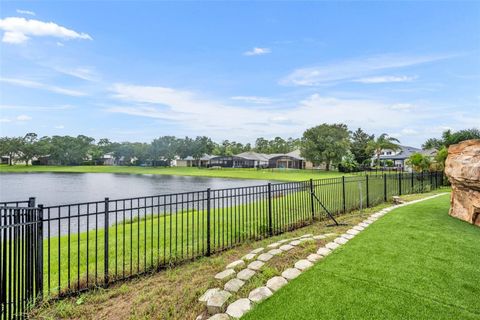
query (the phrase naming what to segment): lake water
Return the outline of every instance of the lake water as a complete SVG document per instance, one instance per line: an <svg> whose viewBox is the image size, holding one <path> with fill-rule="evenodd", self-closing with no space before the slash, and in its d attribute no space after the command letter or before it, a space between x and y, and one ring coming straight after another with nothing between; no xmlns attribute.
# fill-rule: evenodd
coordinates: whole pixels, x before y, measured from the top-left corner
<svg viewBox="0 0 480 320"><path fill-rule="evenodd" d="M37 197L37 203L47 206L92 201L100 201L107 197L114 199L166 194L204 190L208 188L217 189L251 186L266 184L270 181L198 177L158 175L124 174L102 173L0 173L0 201L13 201L26 200L30 197Z"/></svg>

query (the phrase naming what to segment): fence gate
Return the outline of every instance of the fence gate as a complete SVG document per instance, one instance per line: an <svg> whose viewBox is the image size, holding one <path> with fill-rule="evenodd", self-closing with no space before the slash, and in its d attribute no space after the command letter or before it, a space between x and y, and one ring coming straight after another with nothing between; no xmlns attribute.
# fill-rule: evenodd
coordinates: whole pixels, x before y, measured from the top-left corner
<svg viewBox="0 0 480 320"><path fill-rule="evenodd" d="M42 290L42 270L43 266L42 233L42 212L40 208L36 208L30 207L31 203L25 207L13 206L10 204L0 204L0 312L1 310L0 320L20 319L25 318L25 314L34 303L37 298L40 298Z"/></svg>

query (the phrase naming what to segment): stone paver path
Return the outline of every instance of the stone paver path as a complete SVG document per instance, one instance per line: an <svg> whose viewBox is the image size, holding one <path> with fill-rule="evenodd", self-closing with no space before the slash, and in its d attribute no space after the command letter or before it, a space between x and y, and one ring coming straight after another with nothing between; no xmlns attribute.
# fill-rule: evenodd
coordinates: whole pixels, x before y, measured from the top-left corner
<svg viewBox="0 0 480 320"><path fill-rule="evenodd" d="M280 276L275 276L267 281L266 285L272 292L276 291L288 283L286 279Z"/></svg>
<svg viewBox="0 0 480 320"><path fill-rule="evenodd" d="M223 271L218 273L215 275L215 279L220 280L222 280L230 278L235 274L235 271L232 269L227 269Z"/></svg>
<svg viewBox="0 0 480 320"><path fill-rule="evenodd" d="M237 278L241 280L248 281L256 272L250 269L244 269L237 274Z"/></svg>
<svg viewBox="0 0 480 320"><path fill-rule="evenodd" d="M301 274L301 271L299 269L293 268L289 268L282 272L282 277L286 278L288 280L292 280L297 277Z"/></svg>
<svg viewBox="0 0 480 320"><path fill-rule="evenodd" d="M256 302L257 303L269 297L273 294L271 290L269 288L265 287L258 287L250 292L248 297L252 302Z"/></svg>
<svg viewBox="0 0 480 320"><path fill-rule="evenodd" d="M252 306L251 301L247 298L243 298L237 300L228 306L226 313L230 316L237 319L243 316L246 312L250 310Z"/></svg>
<svg viewBox="0 0 480 320"><path fill-rule="evenodd" d="M224 290L231 292L237 292L245 283L246 282L237 278L236 278L229 280L224 286Z"/></svg>

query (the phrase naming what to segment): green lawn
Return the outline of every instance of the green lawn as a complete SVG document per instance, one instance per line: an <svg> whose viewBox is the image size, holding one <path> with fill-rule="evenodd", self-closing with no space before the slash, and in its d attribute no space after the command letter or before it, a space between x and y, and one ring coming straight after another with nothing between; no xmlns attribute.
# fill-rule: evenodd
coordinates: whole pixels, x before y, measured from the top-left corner
<svg viewBox="0 0 480 320"><path fill-rule="evenodd" d="M311 178L316 179L324 178L339 177L346 174L335 171L307 170L300 170L290 169L286 170L278 169L233 169L229 168L217 169L213 169L186 167L147 167L125 166L34 166L16 165L12 166L4 165L0 165L0 172L62 172L85 173L121 173L144 174L179 175L180 176L197 176L227 178L290 181L303 181Z"/></svg>
<svg viewBox="0 0 480 320"><path fill-rule="evenodd" d="M428 201L397 209L376 222L365 231L296 279L246 315L245 319L424 319L480 319L480 283L478 279L480 256L479 250L480 236L480 228L448 216L449 196L445 195Z"/></svg>

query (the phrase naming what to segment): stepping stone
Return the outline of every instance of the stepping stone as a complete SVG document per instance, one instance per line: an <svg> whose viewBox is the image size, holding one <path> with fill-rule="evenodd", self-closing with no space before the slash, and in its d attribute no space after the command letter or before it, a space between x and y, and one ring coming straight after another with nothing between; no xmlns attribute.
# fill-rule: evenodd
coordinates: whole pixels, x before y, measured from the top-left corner
<svg viewBox="0 0 480 320"><path fill-rule="evenodd" d="M290 245L295 246L299 245L299 243L300 245L302 241L298 240L293 240L295 241L290 242Z"/></svg>
<svg viewBox="0 0 480 320"><path fill-rule="evenodd" d="M229 280L224 286L224 290L231 292L238 292L238 291L245 283L245 282L237 278L236 278Z"/></svg>
<svg viewBox="0 0 480 320"><path fill-rule="evenodd" d="M219 313L214 315L211 317L207 319L209 320L229 320L229 315L224 313Z"/></svg>
<svg viewBox="0 0 480 320"><path fill-rule="evenodd" d="M283 251L279 249L273 249L267 252L272 255L277 255L282 253Z"/></svg>
<svg viewBox="0 0 480 320"><path fill-rule="evenodd" d="M337 235L336 233L328 233L324 235L327 237L331 237Z"/></svg>
<svg viewBox="0 0 480 320"><path fill-rule="evenodd" d="M321 259L322 257L321 255L317 254L311 254L307 257L307 261L308 260L311 262L315 262Z"/></svg>
<svg viewBox="0 0 480 320"><path fill-rule="evenodd" d="M305 242L314 241L313 237L308 237L310 238L304 238L300 239L301 242Z"/></svg>
<svg viewBox="0 0 480 320"><path fill-rule="evenodd" d="M258 248L256 249L251 251L250 253L255 254L257 254L265 250L263 249L265 248Z"/></svg>
<svg viewBox="0 0 480 320"><path fill-rule="evenodd" d="M254 270L257 271L261 269L263 267L264 263L265 262L259 261L258 260L253 262L248 265L248 269Z"/></svg>
<svg viewBox="0 0 480 320"><path fill-rule="evenodd" d="M265 262L269 261L269 260L274 256L268 253L264 253L260 255L256 258L259 260Z"/></svg>
<svg viewBox="0 0 480 320"><path fill-rule="evenodd" d="M242 317L244 314L250 310L252 306L250 300L246 298L242 298L237 300L228 306L226 313L230 316L237 319Z"/></svg>
<svg viewBox="0 0 480 320"><path fill-rule="evenodd" d="M348 239L341 237L339 237L335 239L334 242L340 245L346 244L348 241Z"/></svg>
<svg viewBox="0 0 480 320"><path fill-rule="evenodd" d="M302 272L298 269L294 268L289 268L282 272L282 277L283 277L288 280L292 280L299 276L301 273Z"/></svg>
<svg viewBox="0 0 480 320"><path fill-rule="evenodd" d="M299 269L299 270L303 271L313 266L312 262L309 261L305 259L304 259L297 261L295 264L295 268Z"/></svg>
<svg viewBox="0 0 480 320"><path fill-rule="evenodd" d="M245 260L249 261L254 259L256 255L257 254L255 254L250 253L242 257L243 260Z"/></svg>
<svg viewBox="0 0 480 320"><path fill-rule="evenodd" d="M301 238L308 238L313 236L313 234L306 234L300 237Z"/></svg>
<svg viewBox="0 0 480 320"><path fill-rule="evenodd" d="M324 235L315 235L317 236L313 236L314 241L315 240L319 240L324 239L327 237Z"/></svg>
<svg viewBox="0 0 480 320"><path fill-rule="evenodd" d="M342 234L341 237L346 239L349 240L355 237L355 235L350 234L346 233L344 234Z"/></svg>
<svg viewBox="0 0 480 320"><path fill-rule="evenodd" d="M290 239L281 239L283 240L279 240L278 243L281 244L292 240Z"/></svg>
<svg viewBox="0 0 480 320"><path fill-rule="evenodd" d="M211 288L213 289L209 289L197 300L200 302L206 303L211 296L217 292L221 291L220 290L220 288Z"/></svg>
<svg viewBox="0 0 480 320"><path fill-rule="evenodd" d="M232 269L227 269L223 271L218 273L215 275L215 279L219 280L223 280L229 278L231 278L235 273L236 272Z"/></svg>
<svg viewBox="0 0 480 320"><path fill-rule="evenodd" d="M318 249L317 254L325 257L326 256L331 253L331 250L325 247L322 247Z"/></svg>
<svg viewBox="0 0 480 320"><path fill-rule="evenodd" d="M248 281L256 272L250 269L244 269L237 274L237 278L241 280Z"/></svg>
<svg viewBox="0 0 480 320"><path fill-rule="evenodd" d="M352 229L359 231L363 231L365 228L361 226L357 225L358 226L354 226Z"/></svg>
<svg viewBox="0 0 480 320"><path fill-rule="evenodd" d="M276 248L280 246L281 244L280 242L276 242L276 243L271 244L266 247L270 248Z"/></svg>
<svg viewBox="0 0 480 320"><path fill-rule="evenodd" d="M359 225L365 227L365 228L369 226L370 224L371 223L362 222L360 223L359 224Z"/></svg>
<svg viewBox="0 0 480 320"><path fill-rule="evenodd" d="M231 295L232 294L226 291L222 290L213 294L207 301L207 309L209 314L213 315L218 313L222 313L225 309L227 300L230 298Z"/></svg>
<svg viewBox="0 0 480 320"><path fill-rule="evenodd" d="M250 292L248 298L252 301L257 303L269 297L273 294L271 290L269 288L265 287L260 287L255 289Z"/></svg>
<svg viewBox="0 0 480 320"><path fill-rule="evenodd" d="M283 251L288 251L294 248L294 246L288 244L286 245L282 245L279 249Z"/></svg>
<svg viewBox="0 0 480 320"><path fill-rule="evenodd" d="M350 229L346 231L347 234L356 235L360 233L360 231L354 229Z"/></svg>
<svg viewBox="0 0 480 320"><path fill-rule="evenodd" d="M266 285L270 290L274 292L278 290L286 284L288 283L286 279L280 276L275 276L267 281Z"/></svg>
<svg viewBox="0 0 480 320"><path fill-rule="evenodd" d="M242 260L237 260L233 262L226 266L226 269L234 269L238 267L243 267L245 264L246 263Z"/></svg>
<svg viewBox="0 0 480 320"><path fill-rule="evenodd" d="M333 250L337 249L340 245L338 243L332 242L330 242L326 244L325 247L329 249Z"/></svg>

